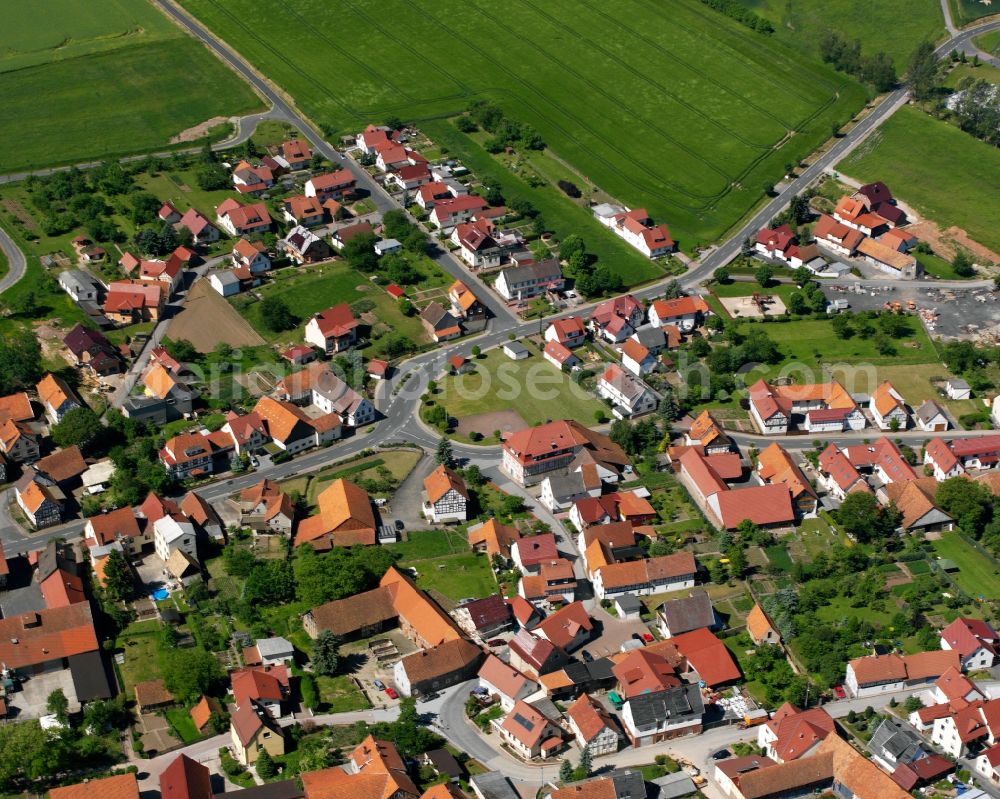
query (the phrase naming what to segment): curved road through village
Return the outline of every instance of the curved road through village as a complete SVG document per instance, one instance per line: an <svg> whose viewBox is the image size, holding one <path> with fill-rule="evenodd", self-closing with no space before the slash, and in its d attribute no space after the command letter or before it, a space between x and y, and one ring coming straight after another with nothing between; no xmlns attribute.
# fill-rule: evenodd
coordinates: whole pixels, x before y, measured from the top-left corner
<svg viewBox="0 0 1000 799"><path fill-rule="evenodd" d="M443 250L435 258L448 273L466 282L485 300L493 315L487 332L469 340L417 356L401 364L392 378L382 383L375 403L384 417L370 433L361 432L330 449L311 452L286 463L204 486L198 492L213 503L266 477L280 479L309 472L373 446L409 441L433 449L439 436L419 422L419 402L429 380L443 371L447 359L455 353L468 354L474 344L486 349L538 329L538 322L522 323L474 276ZM170 0L154 0L161 9L212 50L271 103L270 111L240 120L234 138L216 145L220 150L246 140L260 119L280 119L298 127L323 156L352 170L381 213L400 207L364 170L324 140L315 127L241 57ZM685 287L694 288L737 255L745 238L754 234L784 208L792 196L803 191L826 170L831 169L907 101L906 89L899 89L885 96L881 103L754 214L720 246L706 252L680 280ZM433 714L435 726L460 748L517 779L534 783L555 775L516 760L479 735L465 719L462 709L465 694L459 687L421 708ZM656 751L673 750L705 769L707 753L747 735L733 728L721 728L694 739L621 754L626 765L648 762ZM0 509L0 538L10 554L40 548L51 538L80 535L85 522L79 520L27 535L6 515L6 501ZM976 35L1000 28L1000 19L961 32L949 28L950 37L936 50L940 56L955 48L993 62L997 61L975 49L970 40ZM25 273L25 256L1 229L0 245L11 267L0 283L0 293L15 284ZM498 460L498 447L453 445L457 457L495 471ZM632 292L643 299L652 299L662 292L666 279ZM792 449L811 448L811 439L791 437L782 441ZM733 434L741 444L765 443L772 439L748 434ZM823 440L847 443L864 439L865 433L830 436ZM836 716L851 710L849 701L828 706ZM918 431L897 434L906 441L926 436ZM0 176L0 183L24 178L26 174ZM884 281L851 281L863 284L884 285ZM579 313L591 307L587 304L566 313ZM195 755L209 755L203 746ZM154 766L154 761L143 761L144 767ZM943 286L939 280L926 285ZM59 168L35 173L47 174Z"/></svg>

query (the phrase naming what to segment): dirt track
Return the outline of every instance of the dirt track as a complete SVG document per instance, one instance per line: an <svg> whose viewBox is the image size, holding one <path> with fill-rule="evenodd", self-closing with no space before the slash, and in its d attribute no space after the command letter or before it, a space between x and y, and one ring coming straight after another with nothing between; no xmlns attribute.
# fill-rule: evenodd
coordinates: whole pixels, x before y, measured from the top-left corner
<svg viewBox="0 0 1000 799"><path fill-rule="evenodd" d="M261 345L265 343L263 339L220 294L213 290L207 280L199 280L192 288L181 312L170 321L166 335L174 340L185 339L191 342L199 352L211 352L219 343L224 342L234 347Z"/></svg>

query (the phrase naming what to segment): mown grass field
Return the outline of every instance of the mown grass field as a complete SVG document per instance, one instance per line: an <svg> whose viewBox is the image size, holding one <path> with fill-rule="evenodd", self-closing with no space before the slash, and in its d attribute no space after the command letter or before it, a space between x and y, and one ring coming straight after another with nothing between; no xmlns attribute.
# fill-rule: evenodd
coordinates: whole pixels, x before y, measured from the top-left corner
<svg viewBox="0 0 1000 799"><path fill-rule="evenodd" d="M820 3L809 0L742 0L744 5L770 20L776 28L776 35L793 47L798 48L818 58L818 40L826 30L835 30L847 39L861 41L863 54L883 50L892 57L898 73L902 73L914 48L923 40L934 41L945 33L939 0L914 0L906 4L905 13L900 13L899 6L892 4L872 4L857 0L830 0Z"/></svg>
<svg viewBox="0 0 1000 799"><path fill-rule="evenodd" d="M992 31L992 32L984 34L973 39L975 46L990 54L1000 54L1000 31Z"/></svg>
<svg viewBox="0 0 1000 799"><path fill-rule="evenodd" d="M444 406L449 415L457 419L490 412L516 410L528 425L540 424L551 418L573 419L586 426L594 425L595 411L608 410L602 403L543 358L535 347L530 347L531 354L529 358L517 361L510 360L499 348L491 350L475 362L475 371L465 374L447 377L441 380L434 401Z"/></svg>
<svg viewBox="0 0 1000 799"><path fill-rule="evenodd" d="M939 557L953 560L960 571L951 575L955 582L973 598L983 596L987 599L1000 599L1000 574L991 561L982 555L955 532L942 533L941 538L933 542L934 548Z"/></svg>
<svg viewBox="0 0 1000 799"><path fill-rule="evenodd" d="M29 8L16 0L0 0L0 15L5 20L0 35L0 94L4 99L4 112L0 119L0 148L4 153L3 170L7 172L131 153L167 146L171 137L211 118L248 113L263 106L256 94L196 41L184 34L150 3L121 0L92 0L86 4L67 0L40 0Z"/></svg>
<svg viewBox="0 0 1000 799"><path fill-rule="evenodd" d="M849 157L840 163L839 170L861 181L886 180L896 196L915 207L919 213L944 228L955 226L963 228L974 240L1000 253L1000 191L1000 150L976 139L948 123L935 119L915 108L907 106L900 109Z"/></svg>
<svg viewBox="0 0 1000 799"><path fill-rule="evenodd" d="M761 199L764 184L778 180L786 163L797 161L829 136L832 123L845 121L864 100L863 89L775 39L757 34L693 0L649 3L633 0L600 3L595 0L515 0L501 6L481 0L391 1L374 9L353 0L341 4L334 15L321 0L184 0L184 5L288 91L308 114L337 131L351 132L391 114L417 121L454 114L475 98L490 97L516 120L532 124L556 153L574 165L588 180L630 205L643 205L669 225L686 248L714 239Z"/></svg>

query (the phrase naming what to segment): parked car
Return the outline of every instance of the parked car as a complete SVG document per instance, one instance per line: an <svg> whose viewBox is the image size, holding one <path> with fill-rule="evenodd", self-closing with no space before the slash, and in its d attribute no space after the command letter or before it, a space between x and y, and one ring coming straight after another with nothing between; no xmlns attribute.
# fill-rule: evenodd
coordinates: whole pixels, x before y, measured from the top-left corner
<svg viewBox="0 0 1000 799"><path fill-rule="evenodd" d="M394 689L390 687L386 687L384 691L388 698L394 700L398 698L398 694Z"/></svg>
<svg viewBox="0 0 1000 799"><path fill-rule="evenodd" d="M373 683L376 688L381 691L386 689L386 685L379 679L374 679Z"/></svg>
<svg viewBox="0 0 1000 799"><path fill-rule="evenodd" d="M492 647L501 647L506 645L506 641L500 638L492 639L487 642L487 646Z"/></svg>
<svg viewBox="0 0 1000 799"><path fill-rule="evenodd" d="M593 662L594 658L587 650L583 650L581 653L582 660L588 663Z"/></svg>
<svg viewBox="0 0 1000 799"><path fill-rule="evenodd" d="M730 755L730 751L724 748L715 751L711 755L712 760L722 760L728 758Z"/></svg>
<svg viewBox="0 0 1000 799"><path fill-rule="evenodd" d="M838 699L842 699L846 698L846 693L842 685L837 685L832 688L835 695Z"/></svg>
<svg viewBox="0 0 1000 799"><path fill-rule="evenodd" d="M655 640L654 636L651 633L647 632L642 634L642 638L644 642L649 643Z"/></svg>
<svg viewBox="0 0 1000 799"><path fill-rule="evenodd" d="M396 531L403 531L405 528L404 522L400 519L396 519L394 523Z"/></svg>

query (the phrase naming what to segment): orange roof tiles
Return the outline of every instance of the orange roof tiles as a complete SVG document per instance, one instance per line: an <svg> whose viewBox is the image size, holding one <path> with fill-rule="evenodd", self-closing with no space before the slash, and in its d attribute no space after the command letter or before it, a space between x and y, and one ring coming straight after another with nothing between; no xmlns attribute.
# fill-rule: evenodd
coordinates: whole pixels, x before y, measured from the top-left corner
<svg viewBox="0 0 1000 799"><path fill-rule="evenodd" d="M53 788L48 792L49 799L94 799L98 797L102 799L139 799L140 794L135 774L130 772L109 777L89 780L82 783L61 787Z"/></svg>
<svg viewBox="0 0 1000 799"><path fill-rule="evenodd" d="M4 420L9 419L15 422L24 422L33 419L35 415L31 407L31 403L26 393L22 392L5 396L0 398L0 420Z"/></svg>
<svg viewBox="0 0 1000 799"><path fill-rule="evenodd" d="M464 481L458 474L443 464L441 464L425 478L423 484L430 503L435 503L452 490L456 492L467 500L469 499L469 494Z"/></svg>
<svg viewBox="0 0 1000 799"><path fill-rule="evenodd" d="M315 541L324 536L332 536L334 544L338 544L338 539L348 539L353 543L375 544L376 523L369 496L364 490L354 484L342 479L334 481L318 495L319 513L302 523L296 536L296 545Z"/></svg>

